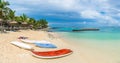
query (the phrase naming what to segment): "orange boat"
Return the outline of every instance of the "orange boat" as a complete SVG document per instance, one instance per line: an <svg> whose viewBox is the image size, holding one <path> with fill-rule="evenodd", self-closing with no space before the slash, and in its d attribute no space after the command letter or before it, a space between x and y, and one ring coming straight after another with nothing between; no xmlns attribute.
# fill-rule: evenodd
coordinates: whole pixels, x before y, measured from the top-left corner
<svg viewBox="0 0 120 63"><path fill-rule="evenodd" d="M33 56L40 58L57 58L65 56L70 55L73 51L69 49L59 49L61 50L48 51L41 52L37 51L32 51Z"/></svg>

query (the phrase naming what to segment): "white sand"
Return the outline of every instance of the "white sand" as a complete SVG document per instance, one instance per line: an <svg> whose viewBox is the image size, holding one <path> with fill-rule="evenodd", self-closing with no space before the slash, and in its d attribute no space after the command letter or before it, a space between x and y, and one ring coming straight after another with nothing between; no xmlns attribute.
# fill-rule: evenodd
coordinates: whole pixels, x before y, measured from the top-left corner
<svg viewBox="0 0 120 63"><path fill-rule="evenodd" d="M25 31L26 30L22 30L19 32L11 32L3 34L0 34L0 63L89 63L85 61L87 60L83 58L80 51L75 47L73 46L75 45L69 44L66 42L60 39L59 38L47 33L48 32L38 31L27 30ZM40 59L32 56L30 51L17 47L9 43L12 41L20 41L17 38L20 36L25 36L30 38L28 39L37 40L45 40L49 41L58 46L59 47L55 49L59 49L66 48L71 49L73 50L73 54L70 55L65 57L54 59ZM35 45L31 44L29 45L33 46L35 50L41 51L56 50L54 49L43 48L35 47Z"/></svg>
<svg viewBox="0 0 120 63"><path fill-rule="evenodd" d="M115 53L117 54L117 58L114 51L114 49L109 50L111 52L109 53L103 52L107 50L105 49L104 49L101 51L100 49L80 43L82 44L78 46L67 41L59 38L59 36L54 33L50 33L42 31L36 31L28 30L24 31L26 30L22 30L19 32L11 32L3 34L0 34L0 63L120 63L120 55L118 55L119 52ZM46 40L51 42L57 46L58 48L53 49L43 48L36 47L36 46L32 44L28 44L32 46L33 46L34 49L40 51L56 50L57 49L67 48L73 50L73 53L70 55L65 57L54 59L43 59L37 58L32 56L30 51L17 47L9 43L12 41L20 41L17 39L20 35L21 36L29 37L29 39L34 40ZM81 40L79 41L83 41L85 40ZM113 47L118 49L117 47ZM109 47L108 49L110 49Z"/></svg>

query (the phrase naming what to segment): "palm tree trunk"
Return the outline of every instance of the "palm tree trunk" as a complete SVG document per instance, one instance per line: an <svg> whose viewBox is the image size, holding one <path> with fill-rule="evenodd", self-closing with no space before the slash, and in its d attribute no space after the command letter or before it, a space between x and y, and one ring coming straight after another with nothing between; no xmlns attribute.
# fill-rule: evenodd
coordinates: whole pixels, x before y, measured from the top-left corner
<svg viewBox="0 0 120 63"><path fill-rule="evenodd" d="M1 34L3 31L3 26L1 21Z"/></svg>

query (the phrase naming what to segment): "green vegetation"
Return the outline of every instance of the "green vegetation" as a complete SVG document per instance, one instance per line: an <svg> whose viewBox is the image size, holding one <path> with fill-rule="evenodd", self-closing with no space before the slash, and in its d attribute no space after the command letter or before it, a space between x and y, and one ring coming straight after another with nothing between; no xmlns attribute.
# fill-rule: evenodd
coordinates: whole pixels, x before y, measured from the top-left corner
<svg viewBox="0 0 120 63"><path fill-rule="evenodd" d="M0 18L6 19L9 12L10 8L6 6L10 5L9 2L5 2L4 0L0 0Z"/></svg>
<svg viewBox="0 0 120 63"><path fill-rule="evenodd" d="M16 12L8 7L10 5L8 1L0 0L0 19L2 19L4 23L5 22L7 24L9 24L9 22L13 22L14 21L18 23L16 24L20 26L23 24L21 23L26 23L28 28L29 27L32 29L41 29L49 27L48 26L48 21L47 23L46 19L41 19L37 20L33 18L29 17L25 14L24 13L20 16L16 16L15 13ZM3 25L4 27L4 24Z"/></svg>

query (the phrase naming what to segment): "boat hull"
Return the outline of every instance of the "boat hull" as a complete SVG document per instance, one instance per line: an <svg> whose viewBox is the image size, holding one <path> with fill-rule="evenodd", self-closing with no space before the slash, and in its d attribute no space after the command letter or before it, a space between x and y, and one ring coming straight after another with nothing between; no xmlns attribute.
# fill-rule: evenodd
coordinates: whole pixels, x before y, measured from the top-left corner
<svg viewBox="0 0 120 63"><path fill-rule="evenodd" d="M40 52L36 51L32 51L32 55L39 58L58 58L70 55L73 51L69 49L59 49L61 50L51 51Z"/></svg>

